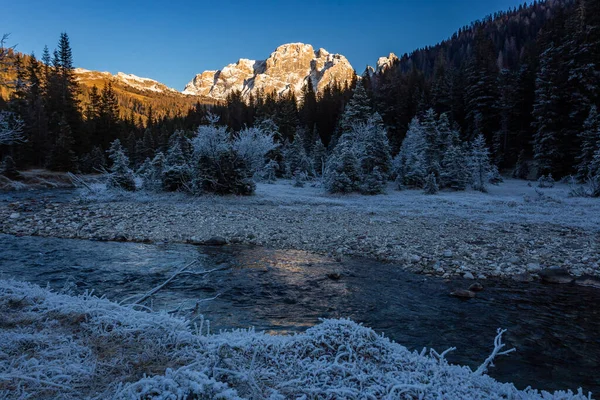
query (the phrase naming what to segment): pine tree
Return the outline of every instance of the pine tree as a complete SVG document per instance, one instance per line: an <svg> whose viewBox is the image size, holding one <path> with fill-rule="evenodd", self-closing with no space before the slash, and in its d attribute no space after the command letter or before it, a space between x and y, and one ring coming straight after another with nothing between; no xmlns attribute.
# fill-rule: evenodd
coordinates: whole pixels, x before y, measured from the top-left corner
<svg viewBox="0 0 600 400"><path fill-rule="evenodd" d="M588 117L584 123L582 132L579 135L581 142L581 149L577 158L578 164L577 166L578 180L583 181L591 175L590 165L594 157L594 154L599 147L600 149L600 119L597 112L597 108L594 104L590 110Z"/></svg>
<svg viewBox="0 0 600 400"><path fill-rule="evenodd" d="M529 167L528 163L526 159L526 155L525 150L521 150L518 157L514 172L513 173L513 177L519 179L527 179L529 175Z"/></svg>
<svg viewBox="0 0 600 400"><path fill-rule="evenodd" d="M449 188L455 190L465 190L470 181L469 169L469 165L467 157L462 147L457 145L450 145L446 151L443 158L440 179L440 183L442 187Z"/></svg>
<svg viewBox="0 0 600 400"><path fill-rule="evenodd" d="M340 119L340 124L341 132L344 133L349 132L353 124L361 123L366 123L373 114L373 111L369 97L363 85L356 85L352 97L344 109L344 111Z"/></svg>
<svg viewBox="0 0 600 400"><path fill-rule="evenodd" d="M313 147L312 156L312 160L314 169L316 175L321 176L323 175L327 156L327 152L325 147L323 143L320 138L317 138Z"/></svg>
<svg viewBox="0 0 600 400"><path fill-rule="evenodd" d="M65 118L62 118L59 124L58 132L58 136L51 150L48 162L48 168L57 171L77 171L77 157L75 152L73 149L74 142L70 126Z"/></svg>
<svg viewBox="0 0 600 400"><path fill-rule="evenodd" d="M162 189L165 191L178 191L188 185L191 178L190 169L187 163L179 140L174 140L168 152L162 171Z"/></svg>
<svg viewBox="0 0 600 400"><path fill-rule="evenodd" d="M344 135L340 138L340 142L335 148L327 163L327 168L324 182L327 189L330 193L349 193L359 190L360 181L359 164L354 152L351 141Z"/></svg>
<svg viewBox="0 0 600 400"><path fill-rule="evenodd" d="M112 163L107 179L107 187L110 188L122 189L128 191L135 191L136 187L133 173L129 167L129 158L127 157L119 139L112 142L110 148L107 152Z"/></svg>
<svg viewBox="0 0 600 400"><path fill-rule="evenodd" d="M14 180L20 179L21 175L17 169L16 164L13 158L9 155L5 157L0 165L0 175L4 176L9 179Z"/></svg>
<svg viewBox="0 0 600 400"><path fill-rule="evenodd" d="M284 148L284 158L285 160L286 176L291 179L296 173L304 173L308 175L314 175L314 171L312 162L306 153L304 146L300 137L297 137L296 140Z"/></svg>
<svg viewBox="0 0 600 400"><path fill-rule="evenodd" d="M415 117L411 123L408 131L399 152L394 161L395 168L395 172L399 186L413 187L422 188L427 175L426 148L426 143L424 130L420 123L419 119Z"/></svg>
<svg viewBox="0 0 600 400"><path fill-rule="evenodd" d="M436 177L434 173L430 173L427 177L427 178L424 185L424 193L427 194L431 195L436 194L439 192L439 188L437 182Z"/></svg>
<svg viewBox="0 0 600 400"><path fill-rule="evenodd" d="M470 173L472 180L472 186L475 191L487 192L487 188L488 174L491 168L488 148L485 142L483 135L479 134L472 143L469 162L470 166Z"/></svg>

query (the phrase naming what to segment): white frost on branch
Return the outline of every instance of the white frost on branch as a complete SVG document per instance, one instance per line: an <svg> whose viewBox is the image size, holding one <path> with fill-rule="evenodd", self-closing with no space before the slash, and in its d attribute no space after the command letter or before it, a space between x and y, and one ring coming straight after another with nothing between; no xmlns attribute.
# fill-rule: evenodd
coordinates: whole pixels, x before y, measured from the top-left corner
<svg viewBox="0 0 600 400"><path fill-rule="evenodd" d="M506 355L512 352L516 351L516 348L512 348L508 350L501 351L506 345L502 341L502 336L506 331L506 329L503 330L499 327L494 342L494 348L490 356L484 361L474 373L477 375L481 375L488 371L488 367L494 367L493 360L498 356Z"/></svg>
<svg viewBox="0 0 600 400"><path fill-rule="evenodd" d="M0 145L7 145L26 141L22 133L23 127L23 122L12 113L7 111L0 111Z"/></svg>

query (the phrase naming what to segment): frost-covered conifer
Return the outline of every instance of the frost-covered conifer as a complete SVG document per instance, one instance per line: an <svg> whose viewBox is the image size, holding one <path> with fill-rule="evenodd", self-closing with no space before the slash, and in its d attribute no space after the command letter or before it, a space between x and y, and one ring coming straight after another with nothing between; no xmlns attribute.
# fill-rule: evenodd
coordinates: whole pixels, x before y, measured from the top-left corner
<svg viewBox="0 0 600 400"><path fill-rule="evenodd" d="M553 188L555 184L555 180L553 179L552 174L548 174L547 176L543 175L538 178L538 187L541 188Z"/></svg>
<svg viewBox="0 0 600 400"><path fill-rule="evenodd" d="M399 152L394 161L396 179L399 185L407 187L415 187L419 188L423 187L424 182L427 175L427 169L425 156L426 147L426 143L423 129L417 116L411 122L405 138Z"/></svg>
<svg viewBox="0 0 600 400"><path fill-rule="evenodd" d="M492 164L490 168L490 170L488 174L488 182L494 185L498 185L504 181L502 176L501 175L497 166L493 164Z"/></svg>
<svg viewBox="0 0 600 400"><path fill-rule="evenodd" d="M421 124L425 140L425 156L426 170L427 174L433 173L437 176L439 176L440 170L440 164L441 160L443 143L438 126L438 122L434 109L429 109L425 114ZM444 129L449 129L449 125L448 127L444 127Z"/></svg>
<svg viewBox="0 0 600 400"><path fill-rule="evenodd" d="M354 139L355 151L360 163L362 175L366 178L376 168L378 168L378 173L386 182L391 171L392 164L391 153L386 131L384 128L380 115L376 113L365 123L353 124L351 134Z"/></svg>
<svg viewBox="0 0 600 400"><path fill-rule="evenodd" d="M427 194L431 195L436 194L439 192L439 188L435 174L432 171L427 177L424 186L424 193Z"/></svg>
<svg viewBox="0 0 600 400"><path fill-rule="evenodd" d="M365 89L362 84L357 84L354 90L352 97L348 102L340 119L340 125L342 134L348 132L351 128L353 124L360 123L365 123L372 117L373 111L369 97Z"/></svg>
<svg viewBox="0 0 600 400"><path fill-rule="evenodd" d="M162 170L161 178L162 190L167 191L177 191L188 186L191 176L190 169L181 147L181 140L173 140L171 146L168 151Z"/></svg>
<svg viewBox="0 0 600 400"><path fill-rule="evenodd" d="M298 135L293 142L285 147L284 154L286 173L286 177L292 178L297 171L310 175L314 175L314 171L312 161L306 153L302 139Z"/></svg>
<svg viewBox="0 0 600 400"><path fill-rule="evenodd" d="M118 138L116 140L112 142L110 148L107 152L112 163L107 179L107 187L121 189L129 191L133 191L136 189L134 177L133 173L129 167L129 160Z"/></svg>
<svg viewBox="0 0 600 400"><path fill-rule="evenodd" d="M577 176L580 181L583 181L593 174L591 170L591 165L594 158L594 154L600 147L600 118L597 111L597 107L593 105L590 110L589 115L584 124L583 129L579 136L581 140L581 147L580 152L577 158L578 163L577 168Z"/></svg>
<svg viewBox="0 0 600 400"><path fill-rule="evenodd" d="M518 157L516 164L515 169L513 173L513 177L519 179L527 179L529 175L529 166L527 161L526 158L525 150L521 150Z"/></svg>
<svg viewBox="0 0 600 400"><path fill-rule="evenodd" d="M469 158L470 172L472 180L472 186L475 191L487 192L487 188L488 174L491 169L489 153L489 150L485 142L483 135L479 134L474 140L471 146L471 153Z"/></svg>
<svg viewBox="0 0 600 400"><path fill-rule="evenodd" d="M21 176L16 167L16 164L11 156L6 156L0 165L0 174L12 180L18 179Z"/></svg>
<svg viewBox="0 0 600 400"><path fill-rule="evenodd" d="M362 180L360 184L360 191L362 194L373 195L377 194L384 193L387 182L387 175L381 172L378 166L375 166L373 170L368 174L362 176Z"/></svg>
<svg viewBox="0 0 600 400"><path fill-rule="evenodd" d="M360 183L359 164L357 159L353 150L352 142L347 135L342 135L338 144L335 148L327 163L327 167L325 179L325 186L330 193L349 193L358 190Z"/></svg>
<svg viewBox="0 0 600 400"><path fill-rule="evenodd" d="M440 176L440 183L442 187L449 188L455 190L465 190L470 181L468 158L465 151L462 146L454 145L450 145L444 154Z"/></svg>
<svg viewBox="0 0 600 400"><path fill-rule="evenodd" d="M317 138L312 151L312 160L314 169L317 176L323 176L327 153L326 149L321 139Z"/></svg>
<svg viewBox="0 0 600 400"><path fill-rule="evenodd" d="M261 174L262 179L268 183L273 183L276 181L277 177L277 172L279 168L279 167L278 163L274 160L269 160L265 166L264 167Z"/></svg>

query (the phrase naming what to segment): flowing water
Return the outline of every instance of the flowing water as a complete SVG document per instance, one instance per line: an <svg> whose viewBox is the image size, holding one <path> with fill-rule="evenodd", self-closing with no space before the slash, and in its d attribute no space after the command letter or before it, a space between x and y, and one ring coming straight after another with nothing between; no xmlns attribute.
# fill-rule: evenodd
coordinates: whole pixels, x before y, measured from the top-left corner
<svg viewBox="0 0 600 400"><path fill-rule="evenodd" d="M12 277L59 289L69 286L75 294L90 289L113 300L121 300L131 295L142 294L163 282L177 269L194 260L199 260L189 271L198 272L218 268L208 275L181 274L153 297L153 309L197 309L210 320L213 330L251 327L273 333L301 331L319 322L319 318L347 317L372 328L411 349L419 350L425 346L441 351L454 345L458 348L447 357L451 362L477 367L491 352L497 327L507 328L504 341L518 351L499 359L489 373L498 380L514 382L519 389L528 386L548 390L583 387L584 391L600 392L600 290L569 285L491 281L483 281L485 288L475 299L465 301L448 296L454 288L467 288L472 281L445 281L404 272L397 266L359 259L337 263L328 258L300 251L288 251L242 246L211 247L176 244L150 244L99 242L65 239L0 235L0 277ZM333 273L342 273L338 281L327 276Z"/></svg>

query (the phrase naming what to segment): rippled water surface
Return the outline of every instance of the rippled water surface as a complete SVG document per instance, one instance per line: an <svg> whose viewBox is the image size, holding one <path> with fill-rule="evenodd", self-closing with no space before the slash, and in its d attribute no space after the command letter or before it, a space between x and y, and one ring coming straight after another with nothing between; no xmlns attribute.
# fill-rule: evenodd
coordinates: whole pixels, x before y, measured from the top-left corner
<svg viewBox="0 0 600 400"><path fill-rule="evenodd" d="M144 293L163 282L178 268L194 260L199 260L189 271L198 272L215 268L220 269L205 276L188 274L178 276L152 299L154 309L199 309L211 322L213 330L250 327L273 332L301 331L319 322L319 318L347 317L371 327L411 349L420 349L425 346L441 350L455 345L458 349L449 355L449 361L476 367L489 355L497 327L508 328L505 341L519 351L499 360L489 374L502 381L512 381L521 389L529 385L542 389L582 388L600 394L600 290L568 285L482 281L486 289L474 299L466 301L448 296L453 289L469 287L469 281L446 282L404 272L397 266L366 260L349 260L339 264L327 258L300 251L286 251L240 246L208 247L174 244L145 244L98 242L78 240L0 235L0 273L3 278L12 277L59 289L68 286L77 294L89 288L113 300L121 300L129 296ZM340 280L329 279L328 274L340 272ZM200 302L216 296L215 300Z"/></svg>

